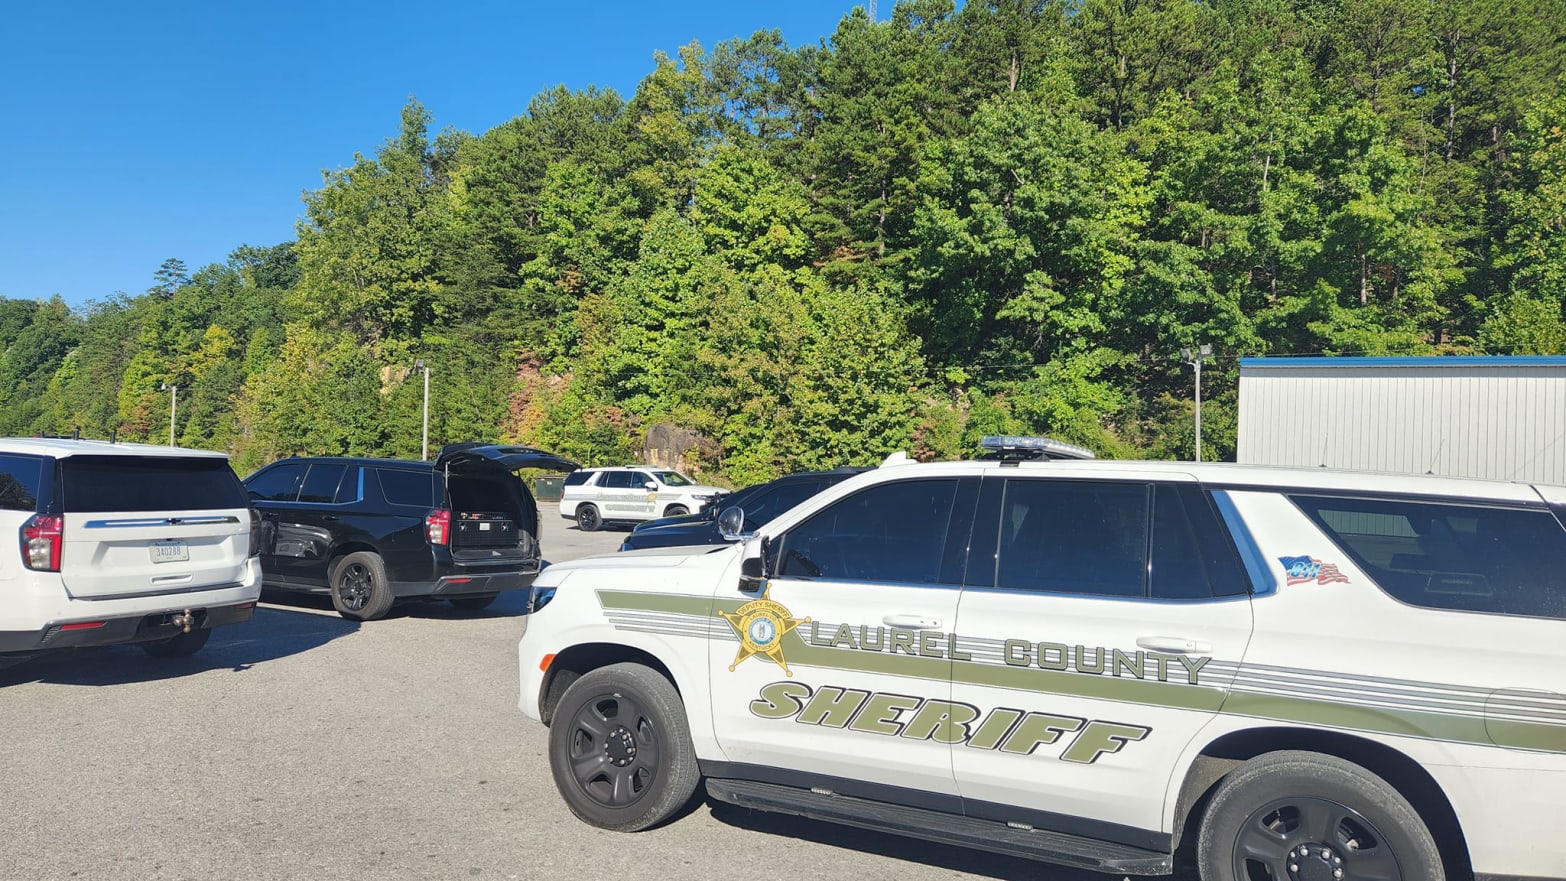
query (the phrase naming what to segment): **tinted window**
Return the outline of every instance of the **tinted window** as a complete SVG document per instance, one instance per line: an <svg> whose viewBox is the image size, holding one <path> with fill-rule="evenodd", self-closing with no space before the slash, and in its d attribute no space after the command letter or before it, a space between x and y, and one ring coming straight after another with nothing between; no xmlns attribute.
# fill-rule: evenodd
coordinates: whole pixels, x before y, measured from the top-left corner
<svg viewBox="0 0 1566 881"><path fill-rule="evenodd" d="M563 486L574 486L586 484L588 481L596 472L578 470L567 474L563 482Z"/></svg>
<svg viewBox="0 0 1566 881"><path fill-rule="evenodd" d="M1055 480L1008 480L1003 498L997 565L998 587L1051 592L1115 596L1146 596L1149 489L1146 485Z"/></svg>
<svg viewBox="0 0 1566 881"><path fill-rule="evenodd" d="M751 498L744 500L742 506L746 515L746 528L751 529L765 524L778 515L788 510L816 493L821 487L817 481L796 481L761 491Z"/></svg>
<svg viewBox="0 0 1566 881"><path fill-rule="evenodd" d="M273 466L252 476L245 486L250 497L257 500L272 501L292 501L296 499L301 480L307 468L307 463L299 462L285 462Z"/></svg>
<svg viewBox="0 0 1566 881"><path fill-rule="evenodd" d="M298 501L303 502L330 503L337 501L338 487L342 482L347 469L345 464L316 463L310 467L298 495Z"/></svg>
<svg viewBox="0 0 1566 881"><path fill-rule="evenodd" d="M1423 607L1566 619L1566 531L1549 511L1500 508L1410 500L1373 500L1295 496L1292 500L1389 594L1403 602Z"/></svg>
<svg viewBox="0 0 1566 881"><path fill-rule="evenodd" d="M433 472L390 469L376 469L384 496L388 503L396 505L416 506L428 508L433 506Z"/></svg>
<svg viewBox="0 0 1566 881"><path fill-rule="evenodd" d="M627 489L633 487L633 472L616 471L604 473L598 484L601 488L616 489Z"/></svg>
<svg viewBox="0 0 1566 881"><path fill-rule="evenodd" d="M773 570L781 576L914 584L943 582L942 561L958 483L955 479L898 481L876 485L839 501L817 513L773 543Z"/></svg>
<svg viewBox="0 0 1566 881"><path fill-rule="evenodd" d="M27 511L37 511L37 497L41 480L43 460L38 458L0 454L0 509Z"/></svg>
<svg viewBox="0 0 1566 881"><path fill-rule="evenodd" d="M244 489L225 459L200 457L74 456L61 460L62 505L68 513L182 511L243 508L249 506Z"/></svg>
<svg viewBox="0 0 1566 881"><path fill-rule="evenodd" d="M1179 496L1174 487L1162 486L1155 488L1154 515L1149 573L1150 596L1171 599L1209 598L1212 593L1206 572L1207 567Z"/></svg>

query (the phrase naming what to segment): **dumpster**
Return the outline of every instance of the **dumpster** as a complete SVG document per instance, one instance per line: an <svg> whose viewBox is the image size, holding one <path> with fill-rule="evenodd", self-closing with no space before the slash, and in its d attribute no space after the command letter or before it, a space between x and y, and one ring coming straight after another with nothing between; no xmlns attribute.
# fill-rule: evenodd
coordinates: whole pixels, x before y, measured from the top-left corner
<svg viewBox="0 0 1566 881"><path fill-rule="evenodd" d="M536 476L533 481L534 485L533 492L536 499L541 502L559 502L563 491L564 475Z"/></svg>

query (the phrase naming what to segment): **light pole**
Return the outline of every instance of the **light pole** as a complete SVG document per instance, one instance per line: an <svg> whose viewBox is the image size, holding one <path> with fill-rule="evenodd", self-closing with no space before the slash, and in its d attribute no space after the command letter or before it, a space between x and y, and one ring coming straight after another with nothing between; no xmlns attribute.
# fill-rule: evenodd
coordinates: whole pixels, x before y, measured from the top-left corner
<svg viewBox="0 0 1566 881"><path fill-rule="evenodd" d="M177 393L178 389L177 385L165 383L160 383L160 390L171 392L171 402L169 436L169 446L175 446L175 418L177 407Z"/></svg>
<svg viewBox="0 0 1566 881"><path fill-rule="evenodd" d="M1212 355L1211 345L1203 344L1196 349L1194 356L1192 348L1184 348L1181 353L1183 361L1193 366L1195 375L1195 461L1200 462L1202 458L1201 405L1201 373L1203 361Z"/></svg>
<svg viewBox="0 0 1566 881"><path fill-rule="evenodd" d="M415 362L414 369L423 372L423 396L422 419L421 450L421 460L428 460L428 424L429 402L429 382L430 368L421 358Z"/></svg>

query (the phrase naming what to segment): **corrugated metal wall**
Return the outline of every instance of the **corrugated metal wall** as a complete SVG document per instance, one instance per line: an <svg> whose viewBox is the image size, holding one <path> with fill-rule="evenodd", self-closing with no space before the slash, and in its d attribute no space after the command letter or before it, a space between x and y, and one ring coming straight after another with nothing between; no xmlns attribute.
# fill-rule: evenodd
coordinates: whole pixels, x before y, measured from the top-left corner
<svg viewBox="0 0 1566 881"><path fill-rule="evenodd" d="M1566 358L1333 358L1241 359L1238 459L1240 463L1311 466L1513 480L1566 485Z"/></svg>

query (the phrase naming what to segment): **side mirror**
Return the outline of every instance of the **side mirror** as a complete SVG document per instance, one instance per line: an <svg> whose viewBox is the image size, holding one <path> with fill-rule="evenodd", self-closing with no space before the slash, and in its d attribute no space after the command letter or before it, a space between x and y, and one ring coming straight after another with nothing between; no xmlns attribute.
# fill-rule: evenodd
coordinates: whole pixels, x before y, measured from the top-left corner
<svg viewBox="0 0 1566 881"><path fill-rule="evenodd" d="M749 541L743 546L739 587L742 592L757 594L763 591L768 575L765 562L767 547L767 539Z"/></svg>
<svg viewBox="0 0 1566 881"><path fill-rule="evenodd" d="M744 537L745 514L742 508L735 506L723 510L718 517L718 526L721 537L728 541L733 541Z"/></svg>
<svg viewBox="0 0 1566 881"><path fill-rule="evenodd" d="M658 484L652 481L644 482L643 487L648 490L655 490L658 488Z"/></svg>

